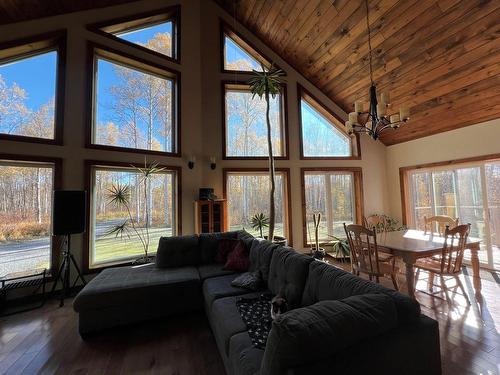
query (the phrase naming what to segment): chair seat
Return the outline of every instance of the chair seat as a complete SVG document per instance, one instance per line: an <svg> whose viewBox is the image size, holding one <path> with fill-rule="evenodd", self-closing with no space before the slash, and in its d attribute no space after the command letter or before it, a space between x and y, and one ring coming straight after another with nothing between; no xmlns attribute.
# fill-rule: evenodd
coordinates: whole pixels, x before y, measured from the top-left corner
<svg viewBox="0 0 500 375"><path fill-rule="evenodd" d="M418 259L415 264L415 268L419 268L430 272L437 273L442 273L441 270L441 260L436 258L430 257L426 258Z"/></svg>
<svg viewBox="0 0 500 375"><path fill-rule="evenodd" d="M391 254L387 253L379 252L378 256L379 262L388 262L393 260L395 256Z"/></svg>

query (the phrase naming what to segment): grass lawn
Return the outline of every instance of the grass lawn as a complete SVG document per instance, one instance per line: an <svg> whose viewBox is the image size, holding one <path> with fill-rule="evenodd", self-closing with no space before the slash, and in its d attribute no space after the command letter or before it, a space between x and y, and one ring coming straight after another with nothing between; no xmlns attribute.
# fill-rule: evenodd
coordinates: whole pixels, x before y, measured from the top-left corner
<svg viewBox="0 0 500 375"><path fill-rule="evenodd" d="M122 258L139 257L145 253L141 242L137 235L124 236L121 238L112 234L108 235L99 236L95 243L94 263L99 263L116 260ZM153 228L149 230L150 234L150 241L148 255L156 252L158 245L159 238L162 236L171 236L171 228Z"/></svg>

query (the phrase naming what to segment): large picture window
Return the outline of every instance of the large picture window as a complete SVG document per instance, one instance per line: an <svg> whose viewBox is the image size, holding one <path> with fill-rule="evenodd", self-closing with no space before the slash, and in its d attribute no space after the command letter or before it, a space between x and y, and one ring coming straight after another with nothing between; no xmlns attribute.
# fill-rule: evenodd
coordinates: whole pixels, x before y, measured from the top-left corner
<svg viewBox="0 0 500 375"><path fill-rule="evenodd" d="M230 230L235 230L244 229L253 234L259 237L259 233L251 227L251 219L255 214L263 213L269 218L269 173L265 170L238 170L224 169L224 195L227 200L228 210L228 221ZM289 216L290 218L289 204L288 170L277 170L276 175L276 187L275 204L276 210L275 235L283 236L287 237L289 244L291 241Z"/></svg>
<svg viewBox="0 0 500 375"><path fill-rule="evenodd" d="M52 218L52 196L53 190L60 187L56 179L56 170L60 165L60 161L43 160L37 161L28 161L7 159L0 155L0 215L0 278L9 274L18 273L23 274L38 270L46 269L50 271L53 265L52 239L50 233Z"/></svg>
<svg viewBox="0 0 500 375"><path fill-rule="evenodd" d="M247 85L243 84L226 84L223 85L224 91L223 95L224 101L224 129L225 139L224 158L268 158L268 153L266 115L266 104L265 100L253 95ZM286 158L286 151L284 111L284 93L270 99L270 111L271 131L273 147L273 156L281 158Z"/></svg>
<svg viewBox="0 0 500 375"><path fill-rule="evenodd" d="M94 90L92 98L94 103L94 112L92 124L91 145L117 149L140 150L148 152L172 154L178 154L176 97L177 93L176 82L176 74L162 69L143 64L123 56L98 49L95 54L94 65Z"/></svg>
<svg viewBox="0 0 500 375"><path fill-rule="evenodd" d="M65 33L57 33L52 36L36 38L29 41L20 41L16 43L8 43L4 48L0 47L0 138L16 140L55 143L61 143L62 109L64 94L64 63L65 55L64 51L65 39Z"/></svg>
<svg viewBox="0 0 500 375"><path fill-rule="evenodd" d="M351 224L359 222L362 218L362 212L361 201L362 197L361 188L362 184L361 177L361 170L356 168L347 169L310 170L302 168L303 188L304 216L304 246L314 242L314 235L313 214L321 213L321 220L319 230L319 240L324 243L332 240L332 236L344 238L345 234L343 224Z"/></svg>
<svg viewBox="0 0 500 375"><path fill-rule="evenodd" d="M356 137L351 138L345 131L340 119L334 113L321 103L302 87L298 84L298 92L300 96L299 109L301 149L301 157L305 159L357 159L359 150Z"/></svg>
<svg viewBox="0 0 500 375"><path fill-rule="evenodd" d="M471 223L471 231L470 236L481 239L481 246L485 251L479 252L479 257L482 264L491 268L500 269L500 159L492 159L488 160L459 163L452 165L445 163L441 166L403 169L404 197L404 205L406 213L406 223L411 227L424 230L424 217L429 217L437 215L444 215L459 219L459 224Z"/></svg>
<svg viewBox="0 0 500 375"><path fill-rule="evenodd" d="M144 254L143 242L145 238L149 238L148 253L155 254L158 245L158 241L161 236L172 236L178 234L178 196L179 192L178 181L179 170L165 167L147 179L136 169L129 166L109 165L104 165L89 163L91 201L90 214L89 268L97 268L106 264L123 263L139 257ZM110 192L118 188L126 191L127 205L118 205L111 201ZM116 232L112 230L125 223L125 231Z"/></svg>

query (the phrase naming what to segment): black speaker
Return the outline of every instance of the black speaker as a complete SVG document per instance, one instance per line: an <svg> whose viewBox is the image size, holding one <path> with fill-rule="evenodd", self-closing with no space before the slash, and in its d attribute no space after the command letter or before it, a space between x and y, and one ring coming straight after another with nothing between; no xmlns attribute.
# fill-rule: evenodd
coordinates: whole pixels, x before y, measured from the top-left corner
<svg viewBox="0 0 500 375"><path fill-rule="evenodd" d="M64 235L82 233L86 231L86 210L87 202L86 191L54 190L53 211L53 235Z"/></svg>

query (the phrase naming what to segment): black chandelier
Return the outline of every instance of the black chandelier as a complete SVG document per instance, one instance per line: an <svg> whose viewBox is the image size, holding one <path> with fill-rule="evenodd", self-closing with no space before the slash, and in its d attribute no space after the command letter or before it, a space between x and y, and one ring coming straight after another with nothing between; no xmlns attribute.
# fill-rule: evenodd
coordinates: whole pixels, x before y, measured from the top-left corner
<svg viewBox="0 0 500 375"><path fill-rule="evenodd" d="M349 113L349 117L345 124L347 130L350 135L355 134L360 134L365 133L375 140L377 140L382 132L389 128L396 129L409 120L410 116L410 111L408 106L401 106L398 113L390 115L387 112L390 105L390 95L387 91L381 94L379 103L377 96L377 90L373 78L372 57L371 34L369 20L369 13L368 0L365 0L366 10L366 18L368 34L369 58L369 71L371 84L370 89L370 99L368 111L364 111L365 103L361 101L355 101L354 106L354 112Z"/></svg>

